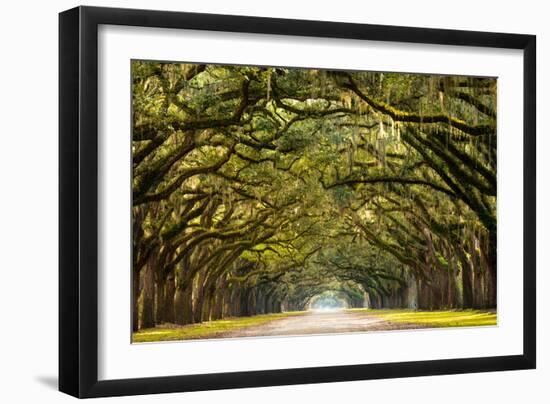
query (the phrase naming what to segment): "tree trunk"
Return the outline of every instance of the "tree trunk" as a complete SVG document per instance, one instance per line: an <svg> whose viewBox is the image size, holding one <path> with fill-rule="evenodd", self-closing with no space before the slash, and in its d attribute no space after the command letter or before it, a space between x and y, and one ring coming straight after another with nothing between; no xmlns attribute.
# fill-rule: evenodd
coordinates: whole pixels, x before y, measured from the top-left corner
<svg viewBox="0 0 550 404"><path fill-rule="evenodd" d="M164 295L164 299L163 310L164 308L163 317L164 321L168 323L174 323L175 321L174 298L175 300L175 282L173 273L170 273L166 279L165 286Z"/></svg>
<svg viewBox="0 0 550 404"><path fill-rule="evenodd" d="M223 304L222 318L229 317L232 315L233 293L233 287L228 285L224 290L223 293L224 293Z"/></svg>
<svg viewBox="0 0 550 404"><path fill-rule="evenodd" d="M187 286L181 285L177 285L174 300L174 320L176 324L183 325L193 323L193 309L192 288L191 284Z"/></svg>
<svg viewBox="0 0 550 404"><path fill-rule="evenodd" d="M258 314L264 314L266 313L265 306L266 297L264 291L262 290L258 290L256 297L255 306L257 315Z"/></svg>
<svg viewBox="0 0 550 404"><path fill-rule="evenodd" d="M249 294L249 296L247 304L247 316L251 316L256 314L256 292L253 288Z"/></svg>
<svg viewBox="0 0 550 404"><path fill-rule="evenodd" d="M496 308L497 306L497 242L497 238L496 233L490 233L488 238L488 251L487 262L489 279L488 280L488 308Z"/></svg>
<svg viewBox="0 0 550 404"><path fill-rule="evenodd" d="M273 301L272 297L274 292L274 289L271 289L266 295L264 301L264 312L267 314L269 314L273 312Z"/></svg>
<svg viewBox="0 0 550 404"><path fill-rule="evenodd" d="M213 300L214 298L212 293L211 292L207 292L203 300L203 306L202 321L210 321L211 319L211 313L213 304Z"/></svg>
<svg viewBox="0 0 550 404"><path fill-rule="evenodd" d="M282 311L282 306L280 301L275 299L273 304L274 304L272 312L275 313L281 313Z"/></svg>
<svg viewBox="0 0 550 404"><path fill-rule="evenodd" d="M479 309L484 308L485 304L484 292L483 271L478 267L474 272L474 307Z"/></svg>
<svg viewBox="0 0 550 404"><path fill-rule="evenodd" d="M241 315L241 286L236 284L232 292L231 302L231 316L233 317L237 317Z"/></svg>
<svg viewBox="0 0 550 404"><path fill-rule="evenodd" d="M166 279L161 273L157 272L155 287L155 295L156 299L155 308L155 323L160 324L166 322L164 317L165 311L165 306L166 300L165 295Z"/></svg>
<svg viewBox="0 0 550 404"><path fill-rule="evenodd" d="M226 286L225 282L225 278L222 276L217 280L213 298L213 303L211 309L211 314L210 316L212 320L217 320L222 318L223 316L224 298Z"/></svg>
<svg viewBox="0 0 550 404"><path fill-rule="evenodd" d="M151 328L155 326L154 314L155 292L155 260L153 254L152 254L145 267L145 271L143 275L142 307L141 322L140 328Z"/></svg>
<svg viewBox="0 0 550 404"><path fill-rule="evenodd" d="M418 309L423 310L431 310L431 289L426 280L420 278L417 285L418 295Z"/></svg>
<svg viewBox="0 0 550 404"><path fill-rule="evenodd" d="M203 285L204 277L204 269L197 274L193 289L193 307L194 323L201 323L203 316L204 294L204 289Z"/></svg>
<svg viewBox="0 0 550 404"><path fill-rule="evenodd" d="M132 328L133 332L138 331L139 327L139 308L140 284L140 271L133 271L132 288Z"/></svg>
<svg viewBox="0 0 550 404"><path fill-rule="evenodd" d="M461 275L462 287L462 308L472 308L474 304L473 300L472 279L472 269L471 264L466 255L461 249L459 255L461 263L462 277Z"/></svg>
<svg viewBox="0 0 550 404"><path fill-rule="evenodd" d="M250 291L251 290L247 289L245 291L244 289L240 295L240 301L239 308L240 308L238 316L244 317L249 315L248 304L249 306L249 299Z"/></svg>

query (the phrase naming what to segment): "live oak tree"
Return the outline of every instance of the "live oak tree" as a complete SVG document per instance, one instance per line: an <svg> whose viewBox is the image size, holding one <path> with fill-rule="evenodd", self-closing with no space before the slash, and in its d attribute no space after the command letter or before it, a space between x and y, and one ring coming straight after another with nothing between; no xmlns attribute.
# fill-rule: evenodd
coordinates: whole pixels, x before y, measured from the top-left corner
<svg viewBox="0 0 550 404"><path fill-rule="evenodd" d="M133 61L132 65L133 273L133 330L163 323L183 324L227 317L310 308L316 297L327 293L346 301L348 306L439 308L496 308L496 80L490 78L190 64Z"/></svg>

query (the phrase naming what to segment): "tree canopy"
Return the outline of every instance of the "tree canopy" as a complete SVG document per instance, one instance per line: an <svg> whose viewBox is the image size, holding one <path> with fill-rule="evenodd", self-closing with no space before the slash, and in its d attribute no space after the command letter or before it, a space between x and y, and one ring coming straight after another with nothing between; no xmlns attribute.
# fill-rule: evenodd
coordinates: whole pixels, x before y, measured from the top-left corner
<svg viewBox="0 0 550 404"><path fill-rule="evenodd" d="M182 324L226 317L308 308L320 294L345 300L348 306L436 308L496 307L496 82L495 78L268 67L212 65L134 61L132 65L133 263L134 330L168 322Z"/></svg>

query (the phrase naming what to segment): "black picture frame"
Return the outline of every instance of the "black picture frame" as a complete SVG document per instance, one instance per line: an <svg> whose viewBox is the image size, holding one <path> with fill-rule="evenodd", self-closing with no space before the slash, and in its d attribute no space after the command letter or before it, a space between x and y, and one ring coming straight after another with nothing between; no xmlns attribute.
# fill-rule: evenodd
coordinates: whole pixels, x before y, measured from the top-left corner
<svg viewBox="0 0 550 404"><path fill-rule="evenodd" d="M77 397L96 397L314 383L525 369L533 369L536 365L536 165L535 159L536 81L536 36L526 35L373 25L175 12L87 7L78 7L59 14L59 262L59 390ZM455 45L523 50L524 64L523 90L524 138L523 178L524 182L523 287L523 351L521 355L324 367L305 368L99 381L98 376L98 131L98 28L99 24L300 36L446 45Z"/></svg>

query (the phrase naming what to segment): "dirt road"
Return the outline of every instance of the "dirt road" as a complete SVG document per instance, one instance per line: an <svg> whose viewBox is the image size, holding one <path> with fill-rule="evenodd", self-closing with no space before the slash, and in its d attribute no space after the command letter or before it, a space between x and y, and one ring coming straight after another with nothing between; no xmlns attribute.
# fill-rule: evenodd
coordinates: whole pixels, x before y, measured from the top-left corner
<svg viewBox="0 0 550 404"><path fill-rule="evenodd" d="M304 335L334 333L360 332L419 328L424 328L420 325L416 325L400 323L391 323L371 314L363 312L352 312L344 310L338 311L312 311L303 315L295 316L274 320L268 323L235 330L215 336L215 338L249 337L266 336L295 335Z"/></svg>

